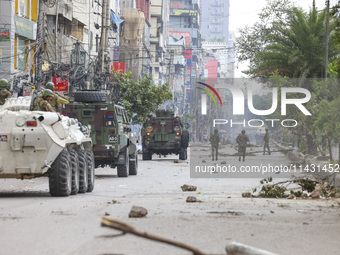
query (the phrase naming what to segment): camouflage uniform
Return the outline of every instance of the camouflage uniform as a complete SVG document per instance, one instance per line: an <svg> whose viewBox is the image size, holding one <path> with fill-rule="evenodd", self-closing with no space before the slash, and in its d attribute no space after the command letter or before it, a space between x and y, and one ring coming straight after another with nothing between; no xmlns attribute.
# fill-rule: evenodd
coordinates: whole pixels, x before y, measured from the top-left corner
<svg viewBox="0 0 340 255"><path fill-rule="evenodd" d="M269 134L268 129L266 129L266 133L263 140L264 140L263 155L265 155L265 149L267 148L269 156L271 153L270 154L269 141Z"/></svg>
<svg viewBox="0 0 340 255"><path fill-rule="evenodd" d="M55 111L49 102L41 97L39 97L37 101L37 104L39 108L39 111L46 111L55 112Z"/></svg>
<svg viewBox="0 0 340 255"><path fill-rule="evenodd" d="M0 89L0 105L3 105L5 102L7 98L11 96L11 93L6 89Z"/></svg>
<svg viewBox="0 0 340 255"><path fill-rule="evenodd" d="M55 112L57 111L59 112L62 108L62 104L60 100L59 101L59 96L55 94L54 95L52 98L51 103L49 103L52 107ZM34 110L38 110L37 107L38 104L37 103L39 99L42 99L42 95L43 91L39 94L38 98L35 99L33 103L33 108ZM39 109L40 111L40 108Z"/></svg>
<svg viewBox="0 0 340 255"><path fill-rule="evenodd" d="M238 143L238 147L239 161L241 161L241 156L243 156L243 161L245 161L245 157L247 144L249 141L249 139L247 135L245 135L245 131L243 130L242 129L242 133L237 136L236 141Z"/></svg>
<svg viewBox="0 0 340 255"><path fill-rule="evenodd" d="M215 129L214 134L211 135L209 140L211 144L211 150L212 156L212 160L214 160L214 154L215 156L216 154L215 159L218 160L218 150L220 139L220 137L218 133L218 130L216 130Z"/></svg>

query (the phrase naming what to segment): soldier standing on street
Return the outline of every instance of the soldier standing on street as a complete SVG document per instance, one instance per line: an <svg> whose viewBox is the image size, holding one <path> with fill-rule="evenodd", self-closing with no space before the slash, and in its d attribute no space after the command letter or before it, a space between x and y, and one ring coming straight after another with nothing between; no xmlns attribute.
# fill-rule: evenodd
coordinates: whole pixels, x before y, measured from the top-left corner
<svg viewBox="0 0 340 255"><path fill-rule="evenodd" d="M269 156L270 154L271 156L269 145L269 134L268 129L265 129L266 132L263 140L264 140L263 155L265 155L265 152L266 148L267 148Z"/></svg>
<svg viewBox="0 0 340 255"><path fill-rule="evenodd" d="M55 111L51 105L52 100L54 95L53 91L49 89L44 89L44 91L42 93L42 97L39 97L37 101L37 105L38 105L40 111L46 111L55 112Z"/></svg>
<svg viewBox="0 0 340 255"><path fill-rule="evenodd" d="M214 131L214 134L211 135L209 140L211 144L211 147L212 159L214 162L214 155L216 155L215 158L216 162L218 159L218 150L220 139L220 135L219 137L218 131L216 128Z"/></svg>
<svg viewBox="0 0 340 255"><path fill-rule="evenodd" d="M249 141L249 139L247 135L245 135L245 130L242 130L241 134L238 135L236 139L236 141L238 144L238 149L239 161L241 161L241 156L243 156L243 161L245 161L246 148L247 144Z"/></svg>
<svg viewBox="0 0 340 255"><path fill-rule="evenodd" d="M0 105L3 105L5 103L6 99L11 97L11 94L9 90L8 89L8 81L5 79L1 79L0 82Z"/></svg>

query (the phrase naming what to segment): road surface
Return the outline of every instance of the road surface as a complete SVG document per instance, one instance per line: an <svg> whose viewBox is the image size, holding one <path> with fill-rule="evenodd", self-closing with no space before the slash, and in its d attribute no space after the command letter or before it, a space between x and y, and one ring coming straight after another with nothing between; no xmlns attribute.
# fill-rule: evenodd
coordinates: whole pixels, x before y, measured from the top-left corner
<svg viewBox="0 0 340 255"><path fill-rule="evenodd" d="M120 234L115 230L101 227L100 220L105 215L131 225L137 230L182 242L197 248L208 254L226 254L225 247L231 240L283 255L297 254L301 255L338 254L339 246L338 238L340 231L340 199L299 200L277 199L242 198L241 194L259 185L259 178L190 178L189 160L174 164L175 155L160 158L154 155L152 161L139 161L139 175L126 178L117 178L116 169L97 168L94 192L67 197L51 197L48 192L48 178L25 180L1 179L0 184L0 254L67 254L71 255L102 254L191 254L185 250L130 235L111 237L104 236ZM270 156L258 154L250 159L254 162L262 162L269 159L278 162L287 162L283 155L277 152ZM149 212L145 218L129 218L128 213L133 205L142 206ZM245 164L235 157L219 157L236 167ZM197 185L197 192L183 192L180 187L184 184ZM185 203L188 195L197 197L202 203Z"/></svg>

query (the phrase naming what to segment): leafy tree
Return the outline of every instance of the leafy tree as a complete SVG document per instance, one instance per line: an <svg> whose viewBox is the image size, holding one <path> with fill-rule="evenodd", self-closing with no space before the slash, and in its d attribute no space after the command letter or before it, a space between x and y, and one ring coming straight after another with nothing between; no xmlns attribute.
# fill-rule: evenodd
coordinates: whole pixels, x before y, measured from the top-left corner
<svg viewBox="0 0 340 255"><path fill-rule="evenodd" d="M276 71L281 75L293 78L310 78L323 77L324 73L326 32L325 26L326 14L326 10L319 12L314 8L307 13L298 8L291 8L289 0L282 3L284 8L277 8L279 1L273 1L264 9L260 15L261 21L257 22L253 27L244 29L241 33L241 37L237 38L238 56L239 60L250 60L250 67L247 73L254 77L268 77ZM333 31L329 36L329 58L330 62L336 59L338 52L335 43L335 38ZM334 23L331 23L331 31L334 30ZM270 9L273 13L267 13ZM279 14L284 12L285 15Z"/></svg>
<svg viewBox="0 0 340 255"><path fill-rule="evenodd" d="M169 90L168 84L161 86L157 86L153 85L151 77L145 75L136 82L132 78L131 72L124 74L120 72L113 72L111 75L111 79L113 82L110 88L112 100L116 103L120 102L123 103L128 112L131 117L133 113L137 113L137 118L138 122L144 122L148 114L155 111L164 101L172 99L172 94Z"/></svg>

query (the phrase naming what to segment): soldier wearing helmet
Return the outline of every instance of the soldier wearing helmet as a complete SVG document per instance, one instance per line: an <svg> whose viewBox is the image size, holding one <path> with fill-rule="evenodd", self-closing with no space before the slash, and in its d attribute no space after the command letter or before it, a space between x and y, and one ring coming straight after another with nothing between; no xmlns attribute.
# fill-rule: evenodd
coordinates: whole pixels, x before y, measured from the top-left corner
<svg viewBox="0 0 340 255"><path fill-rule="evenodd" d="M241 156L243 157L243 161L245 161L245 157L247 144L249 142L249 138L248 137L245 133L245 130L242 130L241 134L238 135L236 139L236 141L238 144L238 149L239 161L241 161Z"/></svg>
<svg viewBox="0 0 340 255"><path fill-rule="evenodd" d="M8 89L8 81L5 79L1 79L0 82L0 105L3 105L5 103L6 99L11 97L11 94L9 90Z"/></svg>
<svg viewBox="0 0 340 255"><path fill-rule="evenodd" d="M51 103L50 103L54 110L60 112L62 108L62 104L60 100L59 101L59 96L54 93L53 97L52 98ZM48 82L45 86L46 89L49 89L54 92L55 88L55 86L53 82Z"/></svg>
<svg viewBox="0 0 340 255"><path fill-rule="evenodd" d="M55 111L60 112L62 108L62 104L60 100L59 99L58 94L57 96L54 92L51 100L49 103L52 107L54 112ZM53 92L55 88L54 83L52 82L47 82L45 86L45 89L48 89L52 91ZM38 100L42 98L43 92L44 91L42 91L39 96L37 100L33 103L33 109L37 110L41 110L39 109L38 108Z"/></svg>
<svg viewBox="0 0 340 255"><path fill-rule="evenodd" d="M42 111L46 111L55 112L55 111L51 104L54 94L52 90L48 89L44 89L44 90L41 94L41 98L40 95L37 101L37 105L39 110Z"/></svg>
<svg viewBox="0 0 340 255"><path fill-rule="evenodd" d="M218 158L218 150L220 139L220 135L219 137L218 131L216 128L214 131L214 134L211 135L209 140L211 144L211 147L212 159L214 162L214 156L215 154L215 159L217 162Z"/></svg>

